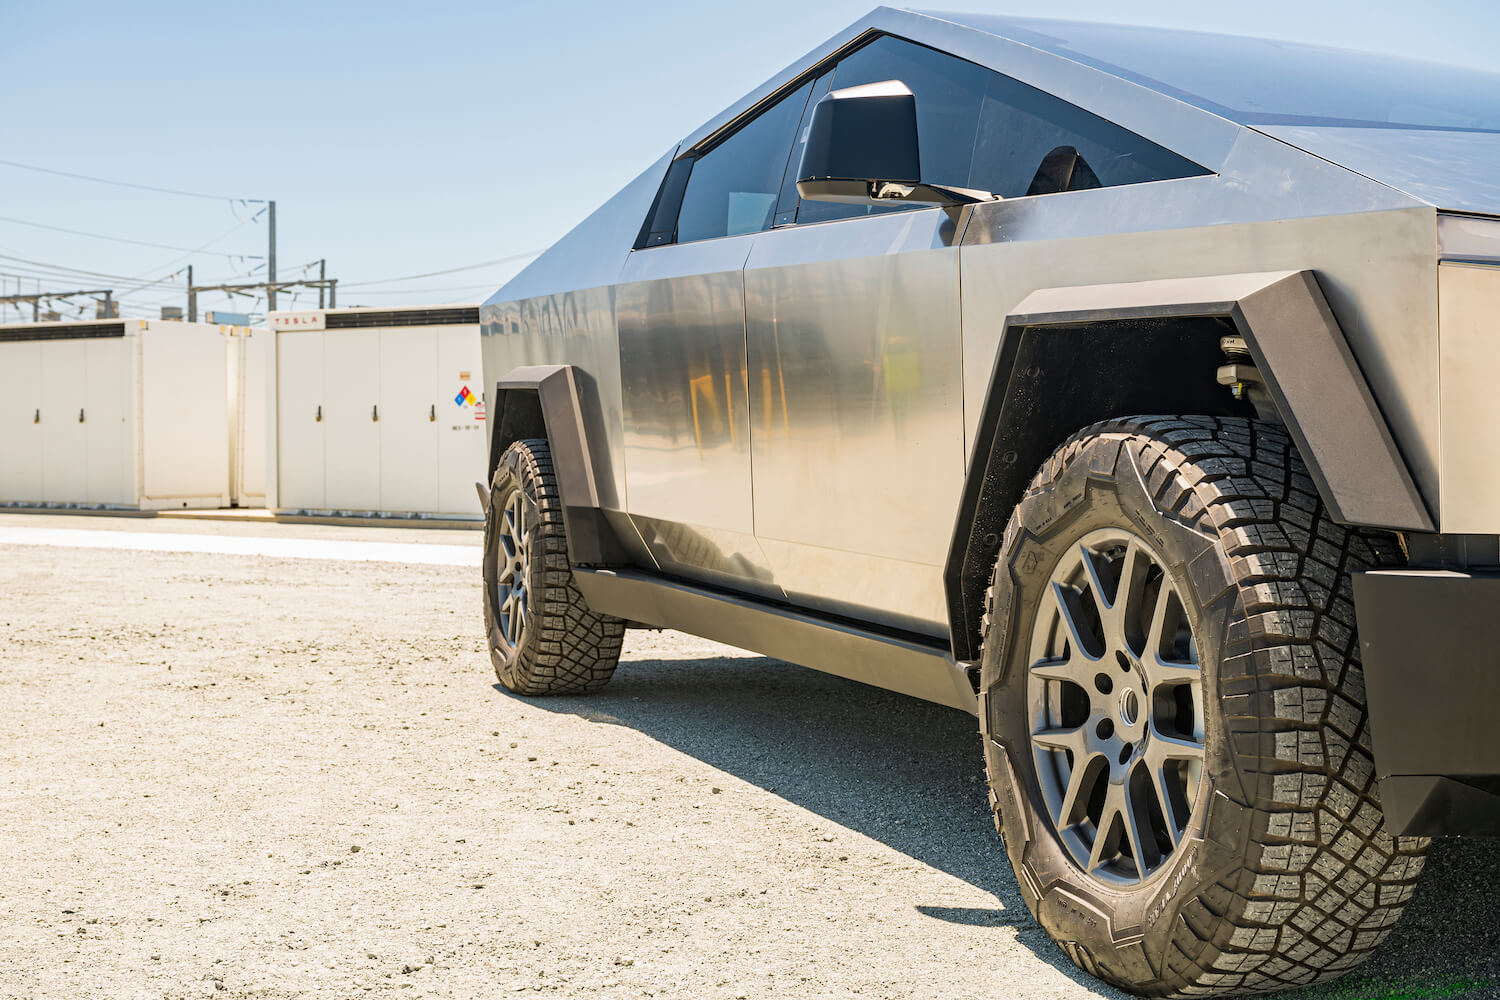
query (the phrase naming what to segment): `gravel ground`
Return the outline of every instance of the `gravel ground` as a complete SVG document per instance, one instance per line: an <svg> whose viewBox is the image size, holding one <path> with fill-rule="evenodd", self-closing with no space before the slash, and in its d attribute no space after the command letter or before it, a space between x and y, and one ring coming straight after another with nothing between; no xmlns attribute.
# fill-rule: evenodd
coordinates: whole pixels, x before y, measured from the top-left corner
<svg viewBox="0 0 1500 1000"><path fill-rule="evenodd" d="M567 997L1119 997L1074 969L1028 917L985 812L978 737L969 716L674 633L631 632L617 680L599 696L527 702L496 688L482 641L476 571L458 567L11 545L0 551L0 995L19 997L489 997L541 992ZM1342 983L1298 997L1500 997L1500 853L1494 840L1439 843L1420 894L1382 955ZM477 545L475 533L266 525L253 530L302 537ZM238 531L224 524L3 515L0 522L139 531Z"/></svg>

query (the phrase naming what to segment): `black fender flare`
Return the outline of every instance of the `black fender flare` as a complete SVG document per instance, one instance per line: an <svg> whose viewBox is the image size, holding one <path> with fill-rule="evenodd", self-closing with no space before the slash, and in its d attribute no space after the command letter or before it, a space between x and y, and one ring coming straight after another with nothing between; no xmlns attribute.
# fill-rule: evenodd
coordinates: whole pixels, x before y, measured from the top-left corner
<svg viewBox="0 0 1500 1000"><path fill-rule="evenodd" d="M514 368L496 382L492 411L487 486L505 450L517 440L542 436L548 441L561 500L571 565L578 566L619 566L631 563L602 512L602 484L609 482L608 458L596 406L588 405L596 396L591 378L573 365L533 365Z"/></svg>
<svg viewBox="0 0 1500 1000"><path fill-rule="evenodd" d="M956 659L977 658L984 596L1004 525L1036 467L1063 439L1052 441L1044 454L1019 456L1013 441L1046 399L1025 384L1032 372L1017 366L1023 348L1031 338L1059 336L1098 324L1165 324L1209 321L1243 338L1272 399L1333 518L1342 523L1418 532L1434 531L1433 520L1312 270L1291 270L1043 289L1030 293L1006 319L975 437L945 570L945 586ZM1127 413L1104 412L1107 402L1082 414L1071 429Z"/></svg>

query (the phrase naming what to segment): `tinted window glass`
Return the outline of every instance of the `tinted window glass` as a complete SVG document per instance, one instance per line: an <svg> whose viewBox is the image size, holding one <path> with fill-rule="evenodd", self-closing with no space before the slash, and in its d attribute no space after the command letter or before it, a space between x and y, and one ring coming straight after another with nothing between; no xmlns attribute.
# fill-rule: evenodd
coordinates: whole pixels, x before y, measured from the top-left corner
<svg viewBox="0 0 1500 1000"><path fill-rule="evenodd" d="M987 191L1010 198L1205 174L1209 171L1108 121L1025 84L944 53L891 37L883 37L846 57L833 71L833 90L891 79L903 81L915 94L923 182ZM920 207L916 205L858 206L803 200L795 220L801 224Z"/></svg>
<svg viewBox="0 0 1500 1000"><path fill-rule="evenodd" d="M989 84L983 101L969 182L963 186L992 192L1006 198L1055 193L1202 174L1207 170L1114 124L1034 88L998 74L988 73Z"/></svg>
<svg viewBox="0 0 1500 1000"><path fill-rule="evenodd" d="M974 139L989 79L993 74L981 67L926 47L891 37L882 37L845 57L833 72L832 89L838 90L888 80L901 80L915 94L923 182L963 187L968 185L974 150ZM867 214L890 209L821 202L803 202L796 221L812 222Z"/></svg>
<svg viewBox="0 0 1500 1000"><path fill-rule="evenodd" d="M792 141L813 83L808 82L697 159L688 179L677 224L677 242L683 242L755 232L771 227Z"/></svg>

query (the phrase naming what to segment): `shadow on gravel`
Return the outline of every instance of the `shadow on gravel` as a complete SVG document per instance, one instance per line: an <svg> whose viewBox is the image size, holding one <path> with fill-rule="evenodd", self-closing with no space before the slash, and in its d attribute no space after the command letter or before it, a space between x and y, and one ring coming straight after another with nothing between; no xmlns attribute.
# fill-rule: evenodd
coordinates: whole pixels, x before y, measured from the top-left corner
<svg viewBox="0 0 1500 1000"><path fill-rule="evenodd" d="M996 897L994 909L917 905L916 910L937 920L976 926L1017 926L1022 943L1075 982L1108 997L1124 997L1078 971L1032 920L1020 895L989 814L976 720L968 714L766 658L746 656L679 660L628 660L602 692L591 696L527 700L528 705L605 724L624 725L975 886Z"/></svg>
<svg viewBox="0 0 1500 1000"><path fill-rule="evenodd" d="M602 693L586 697L527 700L534 707L631 728L982 889L996 898L995 909L917 905L917 910L937 920L977 926L1017 926L1020 940L1043 961L1104 996L1125 996L1080 973L1033 922L1020 896L988 812L977 723L967 714L767 658L747 656L684 660L630 659ZM1434 845L1423 882L1400 925L1372 960L1341 981L1284 995L1299 1000L1413 1000L1443 997L1500 998L1500 839L1443 840Z"/></svg>

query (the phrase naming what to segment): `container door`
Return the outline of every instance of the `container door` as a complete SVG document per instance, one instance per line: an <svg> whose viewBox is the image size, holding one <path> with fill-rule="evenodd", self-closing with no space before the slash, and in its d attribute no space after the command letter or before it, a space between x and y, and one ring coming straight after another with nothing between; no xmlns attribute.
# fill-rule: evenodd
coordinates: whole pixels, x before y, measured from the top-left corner
<svg viewBox="0 0 1500 1000"><path fill-rule="evenodd" d="M41 341L17 341L0 344L0 445L0 502L38 503L42 500L42 433L40 422L42 402L40 379Z"/></svg>
<svg viewBox="0 0 1500 1000"><path fill-rule="evenodd" d="M378 336L368 330L324 331L324 414L326 458L325 463L325 507L336 510L372 511L380 509L380 432L382 416L379 409L380 371Z"/></svg>
<svg viewBox="0 0 1500 1000"><path fill-rule="evenodd" d="M266 413L268 368L273 334L263 330L255 330L246 335L229 338L235 344L239 363L234 395L238 423L233 457L236 463L238 492L235 499L240 507L265 507L267 458Z"/></svg>
<svg viewBox="0 0 1500 1000"><path fill-rule="evenodd" d="M324 348L322 331L277 332L277 447L278 505L283 508L316 510L325 508L324 477L325 424L322 417L325 407L323 392Z"/></svg>
<svg viewBox="0 0 1500 1000"><path fill-rule="evenodd" d="M133 350L135 341L124 337L82 341L86 356L85 432L88 461L85 499L92 504L132 505L136 503L133 485L134 451L128 424L130 389L134 377Z"/></svg>
<svg viewBox="0 0 1500 1000"><path fill-rule="evenodd" d="M438 508L438 425L436 421L437 387L437 330L430 328L380 330L378 334L380 385L379 391L380 487L379 509L392 512L436 512Z"/></svg>
<svg viewBox="0 0 1500 1000"><path fill-rule="evenodd" d="M443 329L439 335L437 425L439 429L438 463L439 489L438 508L442 513L471 515L482 514L473 484L484 481L487 465L486 404L480 397L482 380L480 339L477 326L458 326Z"/></svg>
<svg viewBox="0 0 1500 1000"><path fill-rule="evenodd" d="M43 500L52 503L84 503L87 495L87 446L86 423L87 411L86 342L82 340L41 341L41 393L43 401L41 419L43 468L42 485Z"/></svg>

